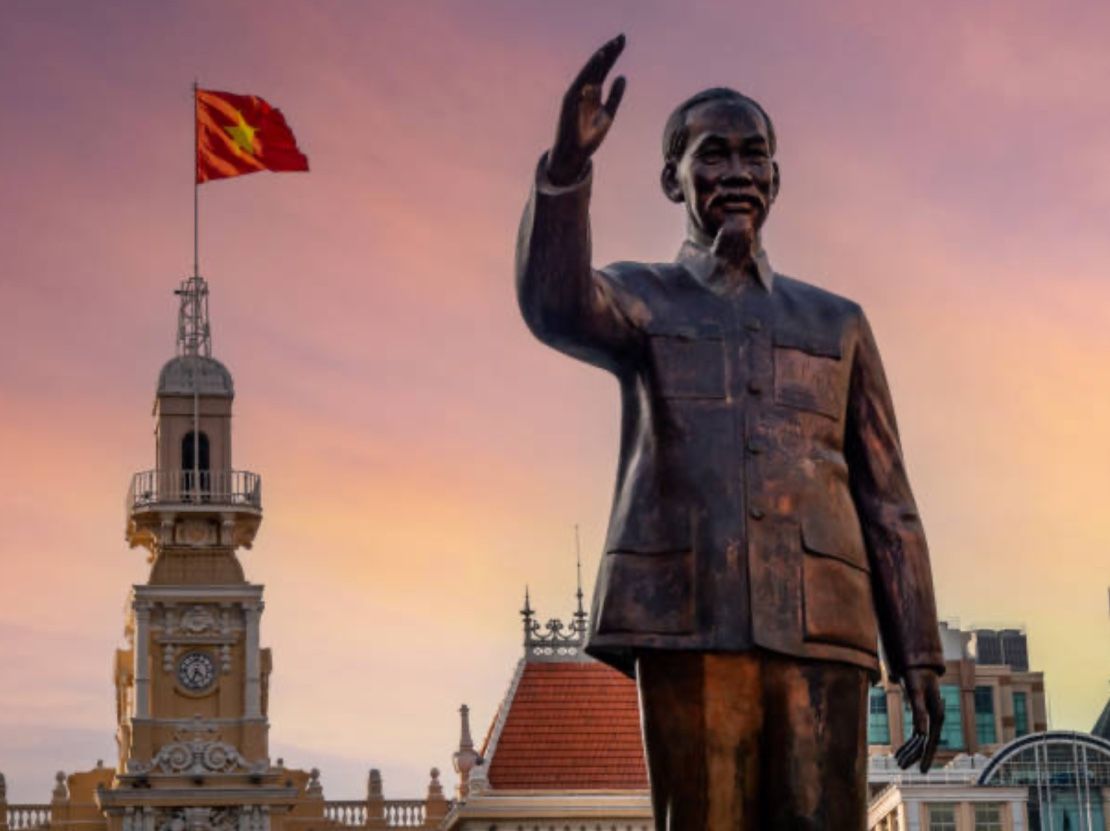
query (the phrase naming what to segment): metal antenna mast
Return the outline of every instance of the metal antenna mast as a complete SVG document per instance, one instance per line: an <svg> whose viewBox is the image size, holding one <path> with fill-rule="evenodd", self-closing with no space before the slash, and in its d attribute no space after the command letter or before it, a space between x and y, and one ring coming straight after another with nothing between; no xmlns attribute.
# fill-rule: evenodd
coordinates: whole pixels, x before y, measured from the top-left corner
<svg viewBox="0 0 1110 831"><path fill-rule="evenodd" d="M207 283L198 273L184 279L175 293L180 299L177 334L176 355L184 357L195 356L211 358L211 338L208 313L208 296L209 292Z"/></svg>

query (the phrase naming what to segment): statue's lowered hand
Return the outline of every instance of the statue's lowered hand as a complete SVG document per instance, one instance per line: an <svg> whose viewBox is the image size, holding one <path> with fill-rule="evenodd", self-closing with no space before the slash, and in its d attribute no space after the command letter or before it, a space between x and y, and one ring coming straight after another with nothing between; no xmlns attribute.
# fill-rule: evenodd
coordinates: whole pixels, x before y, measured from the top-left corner
<svg viewBox="0 0 1110 831"><path fill-rule="evenodd" d="M912 712L913 734L895 753L896 761L902 769L906 769L920 760L919 770L924 773L930 769L937 748L944 719L943 703L941 699L938 672L929 668L911 668L904 673L903 687Z"/></svg>
<svg viewBox="0 0 1110 831"><path fill-rule="evenodd" d="M626 82L623 76L617 77L612 84L607 98L602 104L602 89L605 79L625 47L625 36L621 34L606 43L592 55L568 89L563 100L555 140L549 155L547 169L548 177L553 184L564 185L574 182L582 175L590 158L603 141L612 123L624 92Z"/></svg>

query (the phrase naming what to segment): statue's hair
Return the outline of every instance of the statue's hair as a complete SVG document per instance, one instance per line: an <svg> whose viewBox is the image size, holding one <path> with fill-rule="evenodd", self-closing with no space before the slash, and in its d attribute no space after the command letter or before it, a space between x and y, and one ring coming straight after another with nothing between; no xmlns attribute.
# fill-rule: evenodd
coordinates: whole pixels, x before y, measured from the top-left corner
<svg viewBox="0 0 1110 831"><path fill-rule="evenodd" d="M704 103L718 100L739 102L751 106L762 116L767 127L770 154L774 155L777 143L773 122L761 105L754 99L733 89L725 87L713 87L697 93L679 104L667 119L663 130L662 146L665 163L675 163L683 155L689 136L686 121L687 112Z"/></svg>

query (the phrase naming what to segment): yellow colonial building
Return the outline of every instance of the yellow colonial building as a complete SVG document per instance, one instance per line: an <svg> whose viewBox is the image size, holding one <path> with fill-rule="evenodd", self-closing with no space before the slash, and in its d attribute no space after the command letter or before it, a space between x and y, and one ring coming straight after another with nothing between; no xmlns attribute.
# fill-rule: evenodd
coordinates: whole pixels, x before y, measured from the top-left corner
<svg viewBox="0 0 1110 831"><path fill-rule="evenodd" d="M50 804L8 805L0 775L0 831L327 831L340 828L436 827L449 809L434 769L425 800L386 801L377 771L370 772L365 800L325 802L318 772L289 768L269 755L268 689L273 656L259 641L264 587L247 580L237 552L251 548L262 519L261 478L255 473L233 467L231 422L234 387L231 372L211 355L206 281L197 275L184 280L176 293L180 299L176 354L159 373L154 405L154 468L134 474L126 503L126 539L132 547L146 549L150 566L148 582L130 588L125 623L126 646L115 653L114 665L118 755L115 765L58 776Z"/></svg>

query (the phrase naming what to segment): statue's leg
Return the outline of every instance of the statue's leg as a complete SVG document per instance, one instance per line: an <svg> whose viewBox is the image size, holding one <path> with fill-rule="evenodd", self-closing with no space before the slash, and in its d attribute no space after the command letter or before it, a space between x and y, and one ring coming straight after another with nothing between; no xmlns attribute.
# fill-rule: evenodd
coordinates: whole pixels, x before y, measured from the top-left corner
<svg viewBox="0 0 1110 831"><path fill-rule="evenodd" d="M867 761L866 724L869 680L864 669L834 662L812 661L767 655L764 666L764 758L763 809L766 820L763 827L777 831L864 831L866 824L867 796Z"/></svg>
<svg viewBox="0 0 1110 831"><path fill-rule="evenodd" d="M753 655L704 655L697 652L646 652L636 661L644 738L657 831L756 831L759 827L756 816L760 725L762 718L758 658Z"/></svg>

